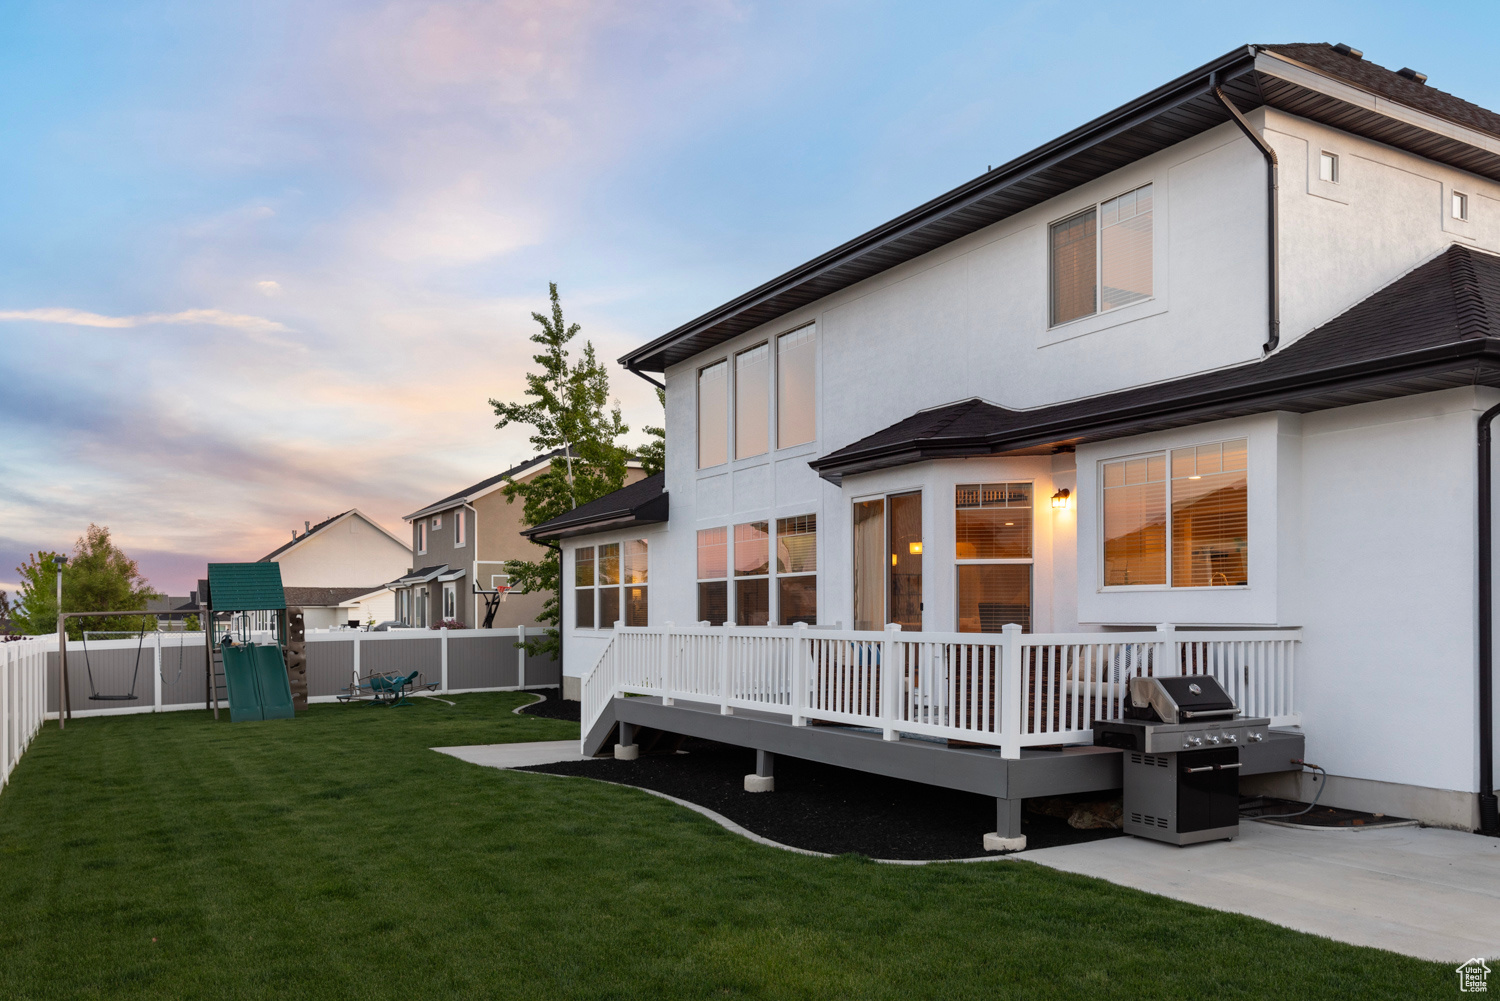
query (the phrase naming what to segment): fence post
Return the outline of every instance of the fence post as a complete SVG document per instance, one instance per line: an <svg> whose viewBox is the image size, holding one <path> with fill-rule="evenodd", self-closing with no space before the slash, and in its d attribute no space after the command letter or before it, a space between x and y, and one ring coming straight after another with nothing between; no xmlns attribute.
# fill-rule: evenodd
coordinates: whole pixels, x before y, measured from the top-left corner
<svg viewBox="0 0 1500 1001"><path fill-rule="evenodd" d="M1168 623L1161 623L1156 628L1159 636L1157 662L1153 667L1156 676L1168 677L1180 675L1180 663L1177 654L1174 624Z"/></svg>
<svg viewBox="0 0 1500 1001"><path fill-rule="evenodd" d="M153 712L160 712L162 708L162 634L159 628L154 634L154 695Z"/></svg>
<svg viewBox="0 0 1500 1001"><path fill-rule="evenodd" d="M1019 624L1010 623L1001 628L1004 635L1000 685L1000 716L1002 756L1006 758L1019 758L1022 720L1022 684L1023 668L1022 661L1021 628Z"/></svg>
<svg viewBox="0 0 1500 1001"><path fill-rule="evenodd" d="M672 692L671 677L673 630L674 623L667 620L662 633L662 642L660 672L660 686L663 692L663 705L674 705L676 700L667 693Z"/></svg>
<svg viewBox="0 0 1500 1001"><path fill-rule="evenodd" d="M526 638L526 627L524 623L517 626L518 648L518 685L523 691L526 687L526 659L527 655L525 646Z"/></svg>
<svg viewBox="0 0 1500 1001"><path fill-rule="evenodd" d="M361 668L361 632L356 631L353 637L352 658L352 675L350 691L351 698L359 694L359 688Z"/></svg>
<svg viewBox="0 0 1500 1001"><path fill-rule="evenodd" d="M733 622L726 621L723 626L719 663L719 679L721 692L720 705L721 715L733 715L733 709L728 704L730 689L731 642L734 626Z"/></svg>
<svg viewBox="0 0 1500 1001"><path fill-rule="evenodd" d="M899 740L899 732L892 724L897 720L899 704L897 690L899 683L899 676L896 665L897 637L901 630L900 623L888 623L885 628L885 635L881 649L880 692L879 709L883 725L883 739L890 741Z"/></svg>
<svg viewBox="0 0 1500 1001"><path fill-rule="evenodd" d="M11 689L13 672L11 668L12 656L10 649L14 644L6 643L0 646L0 677L0 788L5 784L10 773L11 731L11 718L15 702Z"/></svg>
<svg viewBox="0 0 1500 1001"><path fill-rule="evenodd" d="M449 689L448 633L447 626L440 628L440 654L441 676L441 691L446 694Z"/></svg>
<svg viewBox="0 0 1500 1001"><path fill-rule="evenodd" d="M800 621L794 624L791 706L792 720L794 726L807 726L807 664L809 655L806 622Z"/></svg>

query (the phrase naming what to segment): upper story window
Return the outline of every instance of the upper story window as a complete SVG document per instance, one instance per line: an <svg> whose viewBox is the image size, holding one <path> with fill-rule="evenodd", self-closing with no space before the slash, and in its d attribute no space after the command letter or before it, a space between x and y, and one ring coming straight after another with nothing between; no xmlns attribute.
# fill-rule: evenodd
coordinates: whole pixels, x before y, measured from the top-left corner
<svg viewBox="0 0 1500 1001"><path fill-rule="evenodd" d="M1324 182L1339 183L1339 156L1335 154L1324 151L1319 155L1319 180Z"/></svg>
<svg viewBox="0 0 1500 1001"><path fill-rule="evenodd" d="M416 526L416 536L417 550L418 554L425 554L427 551L427 525L425 521L419 521Z"/></svg>
<svg viewBox="0 0 1500 1001"><path fill-rule="evenodd" d="M725 463L728 457L728 361L721 361L700 370L698 374L698 468L705 468Z"/></svg>
<svg viewBox="0 0 1500 1001"><path fill-rule="evenodd" d="M1461 220L1467 220L1468 216L1468 199L1466 194L1452 191L1451 204L1451 212L1454 219Z"/></svg>
<svg viewBox="0 0 1500 1001"><path fill-rule="evenodd" d="M776 376L777 394L777 448L785 448L813 441L816 437L815 390L816 358L814 325L808 325L777 338Z"/></svg>
<svg viewBox="0 0 1500 1001"><path fill-rule="evenodd" d="M1161 586L1184 587L1239 586L1248 585L1247 439L1234 440L1175 449L1101 464L1103 503L1104 586Z"/></svg>
<svg viewBox="0 0 1500 1001"><path fill-rule="evenodd" d="M1051 225L1049 233L1049 278L1051 290L1050 323L1055 325L1150 298L1153 292L1153 185L1146 184Z"/></svg>
<svg viewBox="0 0 1500 1001"><path fill-rule="evenodd" d="M770 362L769 345L762 344L735 355L735 458L745 458L763 454L769 450L769 424Z"/></svg>
<svg viewBox="0 0 1500 1001"><path fill-rule="evenodd" d="M454 534L453 543L455 548L460 548L466 546L466 524L467 520L462 510L455 512L454 525Z"/></svg>
<svg viewBox="0 0 1500 1001"><path fill-rule="evenodd" d="M727 578L728 556L727 528L717 527L697 531L697 576L698 584L697 619L716 626L724 623L728 616Z"/></svg>
<svg viewBox="0 0 1500 1001"><path fill-rule="evenodd" d="M438 514L431 517L431 526L434 530L442 528L442 515Z"/></svg>

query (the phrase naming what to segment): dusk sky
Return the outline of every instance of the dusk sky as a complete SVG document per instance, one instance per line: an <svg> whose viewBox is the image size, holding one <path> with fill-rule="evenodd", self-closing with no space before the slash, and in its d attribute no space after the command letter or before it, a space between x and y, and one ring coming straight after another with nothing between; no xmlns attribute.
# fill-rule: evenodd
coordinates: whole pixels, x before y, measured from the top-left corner
<svg viewBox="0 0 1500 1001"><path fill-rule="evenodd" d="M1245 42L1346 41L1379 64L1428 72L1430 85L1500 110L1500 4L1262 3L1258 4L922 3L213 2L4 3L0 10L0 587L15 585L14 567L36 548L69 549L90 522L108 525L158 589L184 594L210 559L258 559L307 522L356 506L401 535L401 515L527 457L525 431L496 432L487 397L519 398L548 281L559 283L566 311L614 368L612 385L634 429L660 418L651 387L612 364L617 355L786 270Z"/></svg>

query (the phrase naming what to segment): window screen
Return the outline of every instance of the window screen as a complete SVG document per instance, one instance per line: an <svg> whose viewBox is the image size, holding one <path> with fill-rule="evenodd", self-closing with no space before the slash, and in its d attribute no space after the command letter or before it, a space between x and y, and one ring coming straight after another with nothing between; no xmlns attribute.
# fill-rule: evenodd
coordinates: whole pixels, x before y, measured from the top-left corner
<svg viewBox="0 0 1500 1001"><path fill-rule="evenodd" d="M815 391L816 356L815 349L815 326L809 325L781 336L777 340L777 448L784 448L812 441L816 438Z"/></svg>
<svg viewBox="0 0 1500 1001"><path fill-rule="evenodd" d="M700 370L698 381L698 467L703 468L725 463L728 456L728 362L724 361Z"/></svg>
<svg viewBox="0 0 1500 1001"><path fill-rule="evenodd" d="M1153 198L1151 185L1146 185L1103 203L1100 208L1101 218L1100 227L1102 279L1101 286L1101 310L1109 310L1148 298L1152 295Z"/></svg>
<svg viewBox="0 0 1500 1001"><path fill-rule="evenodd" d="M1055 325L1094 313L1096 309L1097 276L1096 271L1096 210L1092 208L1050 227L1051 323Z"/></svg>

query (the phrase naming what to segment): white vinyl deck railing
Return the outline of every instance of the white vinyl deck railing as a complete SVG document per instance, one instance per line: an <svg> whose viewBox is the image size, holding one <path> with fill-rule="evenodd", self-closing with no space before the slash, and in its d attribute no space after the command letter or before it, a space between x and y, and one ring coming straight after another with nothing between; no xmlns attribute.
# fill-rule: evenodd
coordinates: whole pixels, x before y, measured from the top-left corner
<svg viewBox="0 0 1500 1001"><path fill-rule="evenodd" d="M1128 677L1210 674L1221 683L1245 715L1270 717L1274 726L1300 724L1294 696L1295 660L1299 629L1181 632L1166 624L1153 631L1120 633L1026 634L1013 624L999 634L904 633L894 625L881 632L795 627L670 626L617 629L582 687L583 734L587 735L613 698L635 694L717 705L725 715L742 708L789 717L794 726L823 721L877 728L891 741L906 733L997 746L1008 757L1018 757L1023 747L1091 742L1094 719L1121 719Z"/></svg>
<svg viewBox="0 0 1500 1001"><path fill-rule="evenodd" d="M26 638L17 641L0 642L0 789L8 782L11 773L41 726L45 715L45 706L48 651L56 649L56 638Z"/></svg>

